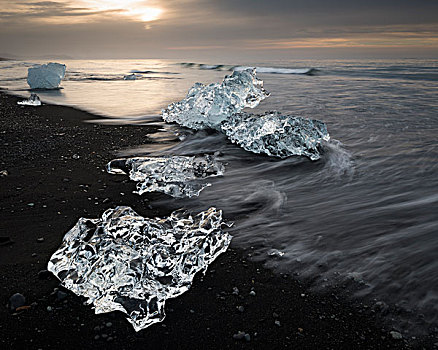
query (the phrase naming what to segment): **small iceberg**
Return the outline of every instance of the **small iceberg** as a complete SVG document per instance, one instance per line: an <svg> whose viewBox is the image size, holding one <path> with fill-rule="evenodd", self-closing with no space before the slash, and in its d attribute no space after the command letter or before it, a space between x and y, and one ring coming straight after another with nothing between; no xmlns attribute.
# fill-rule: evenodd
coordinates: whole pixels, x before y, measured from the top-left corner
<svg viewBox="0 0 438 350"><path fill-rule="evenodd" d="M221 176L224 172L224 168L223 164L217 161L215 156L211 155L206 155L202 156L178 156L156 157L142 157L123 159L117 159L112 161L107 164L107 171L112 174L129 174L130 179L137 182L137 193L142 194L146 192L161 192L177 198L198 196L202 190L211 185L204 180L209 177Z"/></svg>
<svg viewBox="0 0 438 350"><path fill-rule="evenodd" d="M22 105L35 106L39 106L41 105L41 101L38 95L34 93L32 93L28 100L18 101L17 104Z"/></svg>
<svg viewBox="0 0 438 350"><path fill-rule="evenodd" d="M318 160L320 157L320 146L322 141L329 141L330 137L327 131L326 125L321 121L286 115L281 115L277 110L260 115L256 115L244 113L235 114L222 122L221 129L233 143L237 144L246 150L255 153L264 153L268 155L283 158L291 156L305 156L313 160Z"/></svg>
<svg viewBox="0 0 438 350"><path fill-rule="evenodd" d="M141 75L138 75L134 73L130 74L124 76L124 80L138 80L136 79L141 77Z"/></svg>
<svg viewBox="0 0 438 350"><path fill-rule="evenodd" d="M65 75L66 65L57 63L49 63L47 64L39 65L29 68L28 69L28 73L27 82L31 89L57 89Z"/></svg>
<svg viewBox="0 0 438 350"><path fill-rule="evenodd" d="M64 236L61 246L52 256L48 264L48 270L61 280L62 285L76 294L88 298L87 303L94 305L96 315L117 310L126 313L136 332L165 319L165 299L177 297L189 289L196 273L203 271L222 253L226 251L232 238L228 233L223 232L222 228L225 224L222 219L222 211L212 208L193 216L181 211L174 212L167 218L144 218L128 207L118 207L104 212L100 219L80 218L76 225Z"/></svg>
<svg viewBox="0 0 438 350"><path fill-rule="evenodd" d="M257 79L255 69L238 72L233 72L230 76L226 76L221 83L214 83L207 85L200 83L196 83L189 91L186 98L179 102L173 103L162 111L162 117L165 122L175 122L183 126L196 130L208 128L219 129L220 123L231 115L240 111L247 107L254 108L264 99L270 95L263 89L263 81Z"/></svg>

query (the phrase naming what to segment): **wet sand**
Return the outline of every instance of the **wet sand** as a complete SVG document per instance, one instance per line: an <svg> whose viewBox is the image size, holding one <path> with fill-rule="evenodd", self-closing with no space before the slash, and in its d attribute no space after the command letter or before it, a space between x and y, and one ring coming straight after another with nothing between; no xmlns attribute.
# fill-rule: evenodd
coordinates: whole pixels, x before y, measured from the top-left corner
<svg viewBox="0 0 438 350"><path fill-rule="evenodd" d="M433 339L394 339L372 308L359 302L346 301L335 289L325 295L310 293L308 285L289 276L276 274L249 259L250 250L237 249L233 245L210 266L205 276L197 276L195 283L187 293L166 303L166 320L136 333L121 312L95 315L91 307L83 304L84 300L59 286L59 282L53 275L44 272L49 258L60 244L63 236L81 216L98 218L105 209L127 204L143 216L162 216L170 214L170 209L154 207L154 200L165 196L160 194L138 195L132 193L136 185L124 176L108 175L105 170L106 163L117 156L117 150L148 144L147 134L155 131L154 127L101 125L83 122L100 117L72 108L59 106L23 107L16 105L19 98L0 92L0 171L6 171L0 178L0 257L0 347L4 349L94 349L98 348L121 349L196 349L221 348L276 349L283 348L306 349L391 349L433 347ZM6 306L10 297L16 293L22 293L26 298L25 309L11 312ZM250 335L249 340L232 337L240 331ZM235 286L239 294L232 293Z"/></svg>

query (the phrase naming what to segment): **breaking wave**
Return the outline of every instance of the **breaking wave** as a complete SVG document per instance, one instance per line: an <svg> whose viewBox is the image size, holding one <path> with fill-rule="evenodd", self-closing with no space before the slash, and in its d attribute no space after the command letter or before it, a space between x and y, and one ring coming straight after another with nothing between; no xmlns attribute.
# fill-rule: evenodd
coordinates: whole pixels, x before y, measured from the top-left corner
<svg viewBox="0 0 438 350"><path fill-rule="evenodd" d="M309 75L313 74L318 71L317 69L313 68L287 68L265 67L257 67L241 66L237 66L233 68L233 70L238 71L239 71L251 68L255 68L258 73L280 74L302 74Z"/></svg>
<svg viewBox="0 0 438 350"><path fill-rule="evenodd" d="M134 69L130 70L130 73L145 74L163 74L174 75L179 74L181 73L173 72L164 72L148 70L141 70Z"/></svg>
<svg viewBox="0 0 438 350"><path fill-rule="evenodd" d="M125 80L125 75L121 74L76 74L66 74L65 81L121 81ZM148 76L136 75L136 80L148 80L171 79L177 79L179 78L170 77L152 76ZM135 72L139 74L141 72ZM143 72L142 74L147 74Z"/></svg>
<svg viewBox="0 0 438 350"><path fill-rule="evenodd" d="M257 73L276 74L298 74L311 75L317 73L318 69L310 67L311 68L294 68L274 67L252 66L231 65L215 64L211 65L207 64L194 63L188 62L190 63L180 63L181 66L187 68L194 68L202 70L207 70L230 71L240 71L250 69L256 69Z"/></svg>

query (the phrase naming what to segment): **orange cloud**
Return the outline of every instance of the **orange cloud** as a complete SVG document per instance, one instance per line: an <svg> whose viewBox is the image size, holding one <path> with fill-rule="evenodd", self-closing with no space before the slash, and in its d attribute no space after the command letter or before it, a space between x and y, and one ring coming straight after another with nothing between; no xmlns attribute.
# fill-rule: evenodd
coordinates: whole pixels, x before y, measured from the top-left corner
<svg viewBox="0 0 438 350"><path fill-rule="evenodd" d="M68 0L46 1L18 1L4 0L5 4L5 10L0 11L0 21L26 21L58 25L67 24L88 23L108 19L122 18L129 20L141 22L150 22L159 19L165 11L160 7L148 5L149 3L142 0Z"/></svg>
<svg viewBox="0 0 438 350"><path fill-rule="evenodd" d="M374 48L385 47L389 48L404 47L438 47L438 36L432 34L429 36L414 32L401 34L396 32L394 33L386 33L382 36L376 35L361 35L350 37L337 37L333 38L329 37L305 38L274 40L252 40L247 42L246 49L283 49L306 48Z"/></svg>

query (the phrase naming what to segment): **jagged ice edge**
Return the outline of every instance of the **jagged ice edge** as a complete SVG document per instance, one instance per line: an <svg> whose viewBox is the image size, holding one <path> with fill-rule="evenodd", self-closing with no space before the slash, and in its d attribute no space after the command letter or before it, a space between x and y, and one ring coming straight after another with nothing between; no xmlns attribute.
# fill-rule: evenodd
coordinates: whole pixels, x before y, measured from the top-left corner
<svg viewBox="0 0 438 350"><path fill-rule="evenodd" d="M221 83L212 83L208 85L204 85L201 83L196 83L189 91L186 98L181 101L170 104L167 108L162 110L162 117L165 122L175 122L183 126L196 130L208 128L218 129L220 123L231 115L240 111L247 107L254 108L264 99L270 95L263 87L263 81L256 78L256 69L250 69L237 72L235 71L230 75L225 77Z"/></svg>
<svg viewBox="0 0 438 350"><path fill-rule="evenodd" d="M117 159L113 160L107 164L107 172L113 174L129 174L130 179L134 181L138 181L136 193L141 194L148 192L162 192L176 198L199 196L200 192L207 187L211 185L210 183L199 183L199 181L210 177L222 176L225 170L224 165L216 160L215 155L201 155L197 156L175 156L153 157L139 157L124 159Z"/></svg>
<svg viewBox="0 0 438 350"><path fill-rule="evenodd" d="M232 226L222 221L222 211L212 208L193 216L181 211L175 211L166 219L157 218L153 219L141 217L129 207L118 207L104 212L101 219L80 218L76 225L64 236L61 246L52 256L48 264L48 270L61 280L62 285L76 294L88 298L87 303L94 305L96 314L118 310L128 314L128 320L137 332L165 318L165 299L177 297L189 289L197 272L206 270L209 264L228 248L232 236L222 231L222 226Z"/></svg>
<svg viewBox="0 0 438 350"><path fill-rule="evenodd" d="M314 120L296 116L282 115L276 111L270 111L261 115L257 115L245 113L238 113L223 121L221 125L221 130L225 133L232 143L236 143L246 150L255 153L264 153L270 156L285 158L295 155L304 156L317 161L320 157L320 146L322 141L329 141L330 137L325 124L318 120Z"/></svg>

